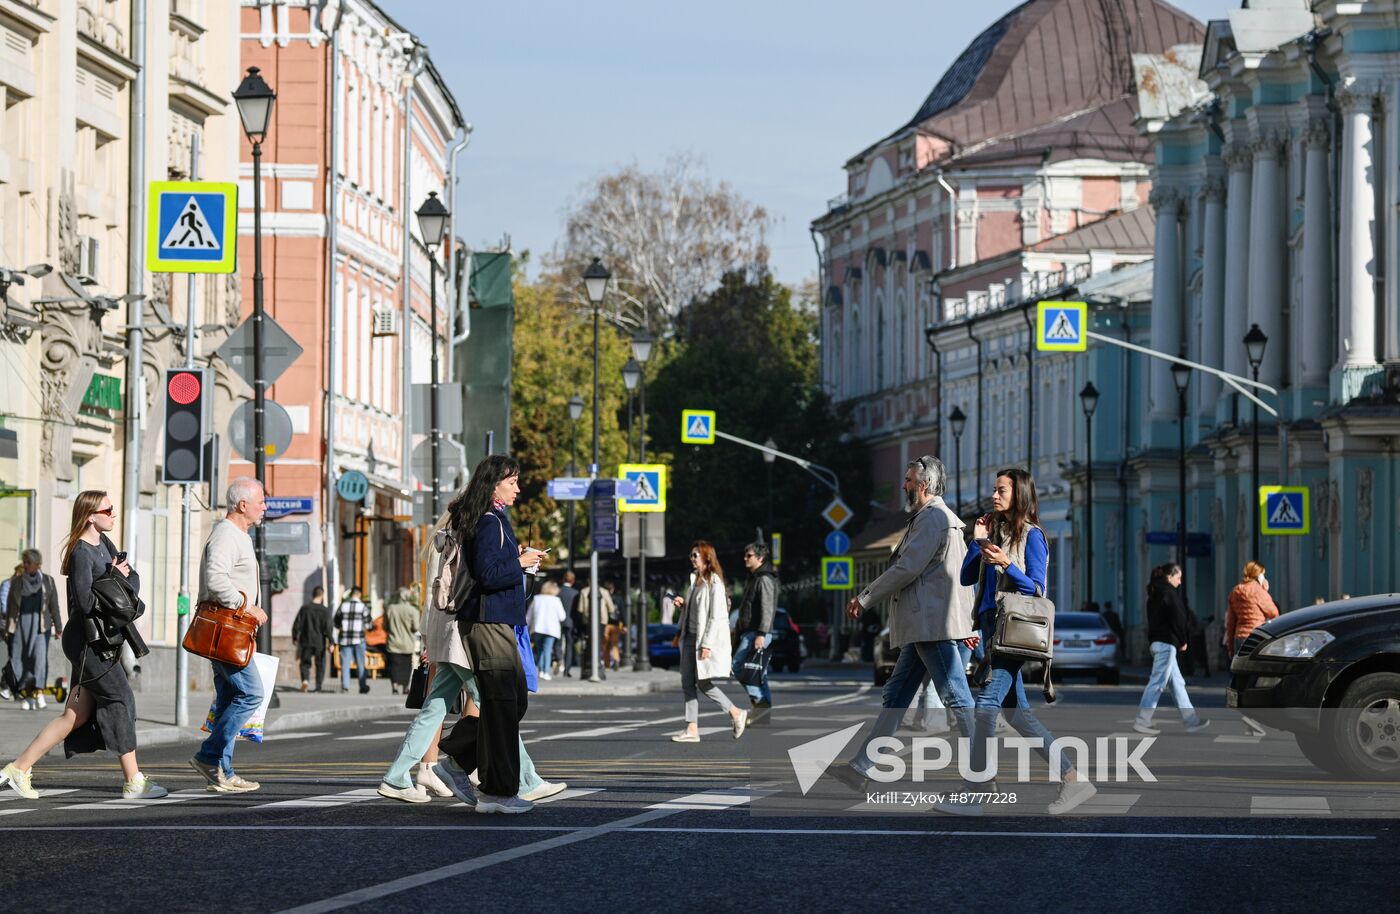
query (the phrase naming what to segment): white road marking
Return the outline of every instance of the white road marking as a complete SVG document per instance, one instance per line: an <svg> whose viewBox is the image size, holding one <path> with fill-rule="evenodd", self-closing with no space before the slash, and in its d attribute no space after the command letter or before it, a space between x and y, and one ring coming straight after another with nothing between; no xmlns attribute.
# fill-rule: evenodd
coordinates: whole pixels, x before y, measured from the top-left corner
<svg viewBox="0 0 1400 914"><path fill-rule="evenodd" d="M1101 791L1071 812L1072 815L1106 816L1111 815L1126 815L1141 797L1141 794Z"/></svg>
<svg viewBox="0 0 1400 914"><path fill-rule="evenodd" d="M1241 744L1257 744L1261 742L1264 737L1256 735L1219 735L1214 738L1214 743Z"/></svg>
<svg viewBox="0 0 1400 914"><path fill-rule="evenodd" d="M1251 801L1251 815L1262 815L1305 816L1307 815L1324 816L1332 814L1326 797L1308 796L1252 796Z"/></svg>
<svg viewBox="0 0 1400 914"><path fill-rule="evenodd" d="M78 792L78 788L72 788L68 789L38 789L39 799L48 798ZM14 800L22 799L19 795L12 792L9 792L0 797L0 802L6 802Z"/></svg>
<svg viewBox="0 0 1400 914"><path fill-rule="evenodd" d="M367 741L374 740L401 739L404 735L405 730L398 730L344 737L337 737L335 741Z"/></svg>
<svg viewBox="0 0 1400 914"><path fill-rule="evenodd" d="M249 808L260 810L298 808L318 808L322 809L379 799L377 788L362 788L340 793L287 800L255 805Z"/></svg>
<svg viewBox="0 0 1400 914"><path fill-rule="evenodd" d="M648 806L651 810L722 810L747 803L751 800L750 792L746 789L734 789L702 792Z"/></svg>
<svg viewBox="0 0 1400 914"><path fill-rule="evenodd" d="M187 801L212 795L205 788L195 788L175 792L159 799L137 800L124 798L64 806L59 808L65 811L74 810L107 810L130 809L168 805Z"/></svg>
<svg viewBox="0 0 1400 914"><path fill-rule="evenodd" d="M264 741L275 741L280 742L284 741L326 737L332 734L329 732L297 732L279 733L274 730L265 734Z"/></svg>
<svg viewBox="0 0 1400 914"><path fill-rule="evenodd" d="M623 708L599 709L554 709L551 713L570 714L613 714L646 712L653 709L638 707L625 707Z"/></svg>
<svg viewBox="0 0 1400 914"><path fill-rule="evenodd" d="M845 693L818 700L790 705L793 707L802 707L825 706L835 704L844 704L860 699L872 690L873 686L867 683L858 687L854 693Z"/></svg>
<svg viewBox="0 0 1400 914"><path fill-rule="evenodd" d="M0 809L0 816L15 815L35 811L33 807L16 808L10 807L11 808Z"/></svg>
<svg viewBox="0 0 1400 914"><path fill-rule="evenodd" d="M575 799L588 795L602 792L604 788L568 788L553 796L536 801L535 805L551 803L564 800Z"/></svg>

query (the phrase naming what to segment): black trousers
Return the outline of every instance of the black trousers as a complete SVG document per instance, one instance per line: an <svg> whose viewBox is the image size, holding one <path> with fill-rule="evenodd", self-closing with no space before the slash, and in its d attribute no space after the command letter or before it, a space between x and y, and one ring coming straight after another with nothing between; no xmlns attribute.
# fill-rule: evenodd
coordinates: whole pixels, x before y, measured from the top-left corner
<svg viewBox="0 0 1400 914"><path fill-rule="evenodd" d="M310 674L313 663L315 667L315 687L318 691L322 689L328 661L326 652L322 650L314 651L302 650L299 655L300 677L302 681L310 681Z"/></svg>
<svg viewBox="0 0 1400 914"><path fill-rule="evenodd" d="M520 767L519 728L528 706L528 691L513 626L497 623L475 623L465 637L481 698L479 718L463 717L439 746L465 771L477 770L482 793L498 797L514 797L519 791Z"/></svg>

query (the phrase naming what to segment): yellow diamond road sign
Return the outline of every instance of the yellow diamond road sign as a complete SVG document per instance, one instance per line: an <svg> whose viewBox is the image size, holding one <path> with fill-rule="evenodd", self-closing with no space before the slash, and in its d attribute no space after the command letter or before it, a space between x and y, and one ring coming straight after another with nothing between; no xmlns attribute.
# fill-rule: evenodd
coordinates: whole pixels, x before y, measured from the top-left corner
<svg viewBox="0 0 1400 914"><path fill-rule="evenodd" d="M682 443L689 444L704 444L711 445L715 443L716 412L711 410L695 410L691 409L682 411Z"/></svg>
<svg viewBox="0 0 1400 914"><path fill-rule="evenodd" d="M1042 301L1038 303L1036 344L1039 351L1071 351L1082 352L1087 349L1087 304L1083 302L1055 301Z"/></svg>
<svg viewBox="0 0 1400 914"><path fill-rule="evenodd" d="M837 497L830 503L822 513L822 517L835 529L839 530L852 518L853 512L841 498Z"/></svg>

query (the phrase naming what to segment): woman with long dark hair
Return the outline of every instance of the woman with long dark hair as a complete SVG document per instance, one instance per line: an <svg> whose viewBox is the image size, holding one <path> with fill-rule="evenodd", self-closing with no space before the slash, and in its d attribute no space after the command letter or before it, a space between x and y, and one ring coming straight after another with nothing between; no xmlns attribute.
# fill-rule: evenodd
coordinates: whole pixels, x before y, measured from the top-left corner
<svg viewBox="0 0 1400 914"><path fill-rule="evenodd" d="M31 783L32 765L62 741L67 756L106 749L118 755L124 778L123 799L157 799L168 793L141 773L136 759L135 700L119 655L104 656L87 645L86 622L95 605L93 582L111 569L125 576L134 591L139 590L139 576L106 535L115 527L115 507L105 491L87 490L75 497L70 532L62 551L61 570L66 577L69 618L61 637L64 654L73 666L72 689L62 715L48 723L15 760L0 770L0 788L7 784L28 800L40 796Z"/></svg>
<svg viewBox="0 0 1400 914"><path fill-rule="evenodd" d="M1152 726L1152 718L1163 691L1169 686L1188 732L1197 732L1210 724L1198 716L1190 700L1177 661L1177 654L1187 651L1190 635L1189 610L1181 595L1182 569L1173 562L1154 567L1148 586L1146 611L1150 649L1153 660L1152 671L1141 698L1134 731L1148 735L1157 735L1160 731Z"/></svg>
<svg viewBox="0 0 1400 914"><path fill-rule="evenodd" d="M748 723L748 712L736 707L713 681L731 675L731 645L728 596L723 573L714 547L704 540L693 544L689 557L692 568L691 587L687 597L674 597L674 605L682 611L679 622L680 658L686 729L671 738L677 742L693 743L701 741L698 730L698 694L702 692L729 714L735 740L741 737Z"/></svg>
<svg viewBox="0 0 1400 914"><path fill-rule="evenodd" d="M1002 591L1045 596L1049 555L1047 539L1038 524L1038 500L1033 477L1020 467L998 470L992 498L993 512L978 519L961 574L962 585L979 587L976 608L979 629L989 651L997 623L996 595ZM1008 709L1008 723L1023 736L1040 741L1037 750L1048 761L1053 734L1031 713L1021 674L1023 659L992 654L990 680L976 699L974 736L971 742L971 770L974 774L987 772L987 746L993 734L1000 709ZM1062 814L1076 807L1098 792L1092 783L1078 774L1067 756L1060 755L1061 785L1058 797L1049 807L1050 814ZM981 813L979 804L958 808L943 804L950 811Z"/></svg>

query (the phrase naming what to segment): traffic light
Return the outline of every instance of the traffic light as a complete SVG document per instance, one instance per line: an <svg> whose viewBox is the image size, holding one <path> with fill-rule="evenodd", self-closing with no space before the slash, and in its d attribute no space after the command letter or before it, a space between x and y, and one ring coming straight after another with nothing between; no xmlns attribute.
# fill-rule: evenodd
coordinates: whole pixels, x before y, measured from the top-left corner
<svg viewBox="0 0 1400 914"><path fill-rule="evenodd" d="M206 481L204 454L204 408L205 370L201 368L167 369L165 379L165 404L163 481L168 484L197 483Z"/></svg>

